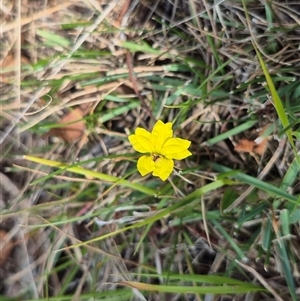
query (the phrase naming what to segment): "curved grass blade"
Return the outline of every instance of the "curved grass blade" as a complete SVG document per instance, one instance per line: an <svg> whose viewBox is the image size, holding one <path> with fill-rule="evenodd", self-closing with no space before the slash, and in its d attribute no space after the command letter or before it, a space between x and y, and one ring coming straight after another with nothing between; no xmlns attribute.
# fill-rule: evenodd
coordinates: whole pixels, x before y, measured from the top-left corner
<svg viewBox="0 0 300 301"><path fill-rule="evenodd" d="M81 167L74 167L74 166L59 162L45 159L27 155L24 155L24 159L41 164L48 166L54 167L72 172L83 175L89 177L98 179L107 182L114 183L118 185L130 188L145 193L145 194L154 196L157 195L157 191L143 185L135 183L109 175L93 171L85 169Z"/></svg>
<svg viewBox="0 0 300 301"><path fill-rule="evenodd" d="M82 246L87 245L91 243L97 242L116 235L120 233L126 232L126 231L144 226L147 226L160 219L174 212L178 209L186 207L190 203L199 199L200 196L217 189L225 185L231 185L233 182L229 180L221 179L223 180L217 180L202 187L194 191L173 205L160 211L152 216L149 217L142 221L136 223L127 227L114 231L93 239L80 243L64 248L62 249L68 249Z"/></svg>

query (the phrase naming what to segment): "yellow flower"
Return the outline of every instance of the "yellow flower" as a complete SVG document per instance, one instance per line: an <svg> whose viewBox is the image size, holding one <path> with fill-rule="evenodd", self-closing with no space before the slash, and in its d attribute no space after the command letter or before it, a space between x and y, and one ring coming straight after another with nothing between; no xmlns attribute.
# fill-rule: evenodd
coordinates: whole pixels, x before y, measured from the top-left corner
<svg viewBox="0 0 300 301"><path fill-rule="evenodd" d="M172 122L164 123L160 120L158 120L155 125L151 133L144 129L139 127L135 130L135 134L129 136L128 138L134 149L138 152L147 154L139 158L137 165L137 168L141 175L144 176L152 171L154 177L155 176L164 181L168 178L172 171L174 166L174 162L173 159L177 160L181 160L191 155L191 153L188 149L191 143L188 139L173 138Z"/></svg>

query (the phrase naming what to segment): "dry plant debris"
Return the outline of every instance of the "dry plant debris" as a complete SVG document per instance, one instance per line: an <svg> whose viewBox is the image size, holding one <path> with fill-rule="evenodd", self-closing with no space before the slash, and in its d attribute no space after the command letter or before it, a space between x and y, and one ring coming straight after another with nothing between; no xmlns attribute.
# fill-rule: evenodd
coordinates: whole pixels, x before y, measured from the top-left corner
<svg viewBox="0 0 300 301"><path fill-rule="evenodd" d="M44 298L83 300L94 298L100 300L210 300L265 301L274 300L295 301L300 299L299 210L300 178L297 160L300 147L299 121L300 115L299 67L300 61L300 4L296 1L246 1L246 11L241 1L179 0L46 1L34 0L17 1L5 0L1 7L1 57L0 208L1 212L0 229L0 297L24 300L39 300ZM157 120L173 123L174 134L191 142L191 156L177 163L174 173L164 182L152 177L142 178L135 169L137 157L132 151L127 137L138 127L150 130ZM253 46L253 35L284 106L293 134L294 150L285 135L287 129L283 128ZM23 161L24 154L68 164L80 170L86 168L101 175L102 179ZM222 275L243 282L245 291L225 293L225 289L242 289L239 284L215 283L220 294L209 291L212 285L197 281L199 275ZM274 124L274 132L263 138L263 131L252 135L255 128L265 128L266 124ZM62 139L40 139L46 136L57 136ZM111 182L104 176L117 177L117 181ZM172 274L179 274L180 280L172 278ZM130 286L144 289L131 291ZM198 288L208 290L199 294ZM264 290L254 291L258 286Z"/></svg>
<svg viewBox="0 0 300 301"><path fill-rule="evenodd" d="M259 133L258 131L259 136L253 140L248 139L244 138L239 140L234 149L238 152L242 152L258 154L258 155L262 156L265 152L267 148L268 141L268 137L261 137L264 133L267 128L267 126L265 126L265 128L260 130Z"/></svg>
<svg viewBox="0 0 300 301"><path fill-rule="evenodd" d="M86 139L85 133L86 129L85 121L83 119L83 113L80 108L76 108L68 113L64 116L61 119L58 124L59 126L58 128L54 128L49 131L50 132L45 135L50 136L56 136L62 138L65 142L69 143L76 142L80 137L81 139L84 135L84 139Z"/></svg>
<svg viewBox="0 0 300 301"><path fill-rule="evenodd" d="M7 238L8 234L6 231L2 230L0 230L0 266L2 266L7 262L8 258L10 255L14 246L14 243L9 239Z"/></svg>

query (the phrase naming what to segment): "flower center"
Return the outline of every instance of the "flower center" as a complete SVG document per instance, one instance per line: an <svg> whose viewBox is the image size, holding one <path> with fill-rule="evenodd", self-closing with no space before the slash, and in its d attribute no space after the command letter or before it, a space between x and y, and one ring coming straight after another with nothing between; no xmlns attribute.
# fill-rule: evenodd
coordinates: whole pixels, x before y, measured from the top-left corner
<svg viewBox="0 0 300 301"><path fill-rule="evenodd" d="M152 154L152 161L155 162L160 158L161 158L161 156L157 154Z"/></svg>

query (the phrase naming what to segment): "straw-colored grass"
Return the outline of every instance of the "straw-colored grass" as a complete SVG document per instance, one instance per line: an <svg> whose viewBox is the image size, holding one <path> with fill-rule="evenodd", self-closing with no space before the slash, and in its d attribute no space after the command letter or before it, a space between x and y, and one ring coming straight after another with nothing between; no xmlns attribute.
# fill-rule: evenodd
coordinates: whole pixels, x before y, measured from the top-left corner
<svg viewBox="0 0 300 301"><path fill-rule="evenodd" d="M0 297L4 300L201 300L209 301L216 300L299 300L300 171L300 101L299 78L300 5L295 2L177 0L47 1L34 0L16 1L9 0L1 2L1 62L0 209ZM172 122L175 136L190 140L192 156L175 163L175 169L166 182L150 175L142 177L137 170L136 163L140 155L133 150L127 138L138 126L151 131L156 120Z"/></svg>

